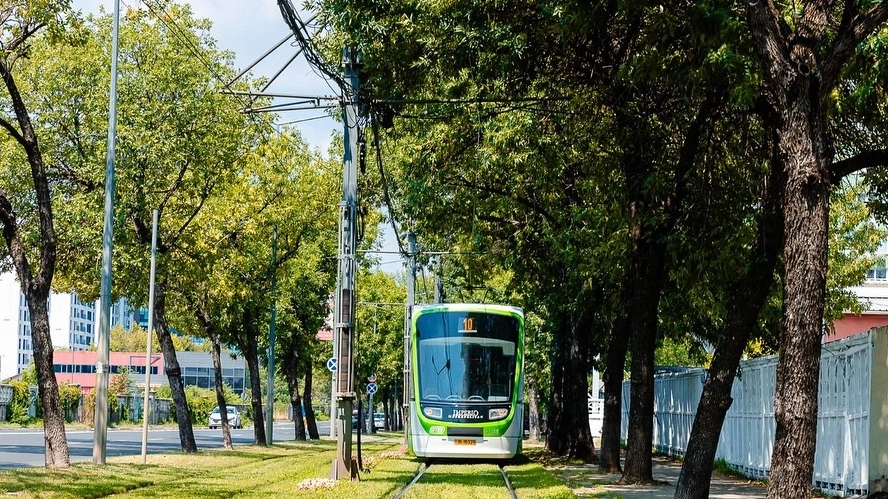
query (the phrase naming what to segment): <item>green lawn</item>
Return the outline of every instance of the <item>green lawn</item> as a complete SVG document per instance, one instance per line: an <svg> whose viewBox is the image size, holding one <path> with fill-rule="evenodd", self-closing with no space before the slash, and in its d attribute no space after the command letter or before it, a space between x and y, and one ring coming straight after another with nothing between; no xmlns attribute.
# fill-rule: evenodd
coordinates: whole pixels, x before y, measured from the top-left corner
<svg viewBox="0 0 888 499"><path fill-rule="evenodd" d="M34 468L0 471L0 495L18 498L114 498L121 497L232 498L267 498L272 497L332 499L390 498L413 477L420 464L418 459L400 455L398 435L392 434L392 438L363 443L364 471L359 482L327 480L331 463L336 454L336 442L332 440L279 443L269 447L239 446L232 450L207 450L194 455L179 454L149 455L147 464L141 464L141 456L108 459L108 465L76 464L65 470ZM507 497L493 494L499 485L490 478L496 466L469 464L464 466L450 465L433 466L427 475L431 479L422 493L411 497L455 499ZM506 468L520 499L575 499L575 495L539 464L525 458Z"/></svg>

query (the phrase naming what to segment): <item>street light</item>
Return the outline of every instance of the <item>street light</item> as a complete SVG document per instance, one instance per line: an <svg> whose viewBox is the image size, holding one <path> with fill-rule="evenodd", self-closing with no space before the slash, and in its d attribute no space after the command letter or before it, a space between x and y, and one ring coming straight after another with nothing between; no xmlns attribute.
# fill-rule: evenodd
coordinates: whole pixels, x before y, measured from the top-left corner
<svg viewBox="0 0 888 499"><path fill-rule="evenodd" d="M115 187L114 179L117 102L117 75L119 24L119 11L120 1L115 0L113 19L109 122L107 144L103 242L100 295L101 305L96 339L98 355L96 366L96 374L93 459L94 464L106 464L107 444L108 391L109 384L110 314L113 243L113 210Z"/></svg>

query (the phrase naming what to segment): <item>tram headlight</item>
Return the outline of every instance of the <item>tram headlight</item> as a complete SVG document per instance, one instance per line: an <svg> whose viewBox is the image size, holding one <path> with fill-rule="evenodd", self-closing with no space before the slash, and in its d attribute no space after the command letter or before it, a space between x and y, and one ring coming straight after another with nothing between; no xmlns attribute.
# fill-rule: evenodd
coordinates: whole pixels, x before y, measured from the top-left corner
<svg viewBox="0 0 888 499"><path fill-rule="evenodd" d="M423 412L427 417L435 419L442 419L443 415L442 409L438 407L424 407Z"/></svg>
<svg viewBox="0 0 888 499"><path fill-rule="evenodd" d="M494 409L489 409L489 417L488 419L492 421L501 419L505 418L508 414L509 410L505 408L498 408Z"/></svg>

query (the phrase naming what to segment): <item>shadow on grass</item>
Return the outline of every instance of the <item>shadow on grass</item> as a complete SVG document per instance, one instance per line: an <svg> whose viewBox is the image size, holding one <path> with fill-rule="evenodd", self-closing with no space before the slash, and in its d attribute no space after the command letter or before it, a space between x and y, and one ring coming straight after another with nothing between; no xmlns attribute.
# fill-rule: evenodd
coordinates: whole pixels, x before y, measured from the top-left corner
<svg viewBox="0 0 888 499"><path fill-rule="evenodd" d="M172 479L178 479L191 470L146 465L106 465L102 466L90 464L88 465L75 465L68 469L29 468L0 474L0 490L7 493L44 491L63 496L83 498L97 498L117 494L126 493Z"/></svg>

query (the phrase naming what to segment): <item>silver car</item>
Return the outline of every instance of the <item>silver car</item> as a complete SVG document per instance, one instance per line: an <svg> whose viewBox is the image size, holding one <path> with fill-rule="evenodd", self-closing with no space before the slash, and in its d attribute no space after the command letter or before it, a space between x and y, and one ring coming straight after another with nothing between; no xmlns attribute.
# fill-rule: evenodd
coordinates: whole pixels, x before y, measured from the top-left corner
<svg viewBox="0 0 888 499"><path fill-rule="evenodd" d="M229 425L235 429L242 428L242 423L241 414L238 408L229 404L227 407L227 417ZM216 406L209 415L208 421L208 425L210 429L221 427L222 423L220 408Z"/></svg>

